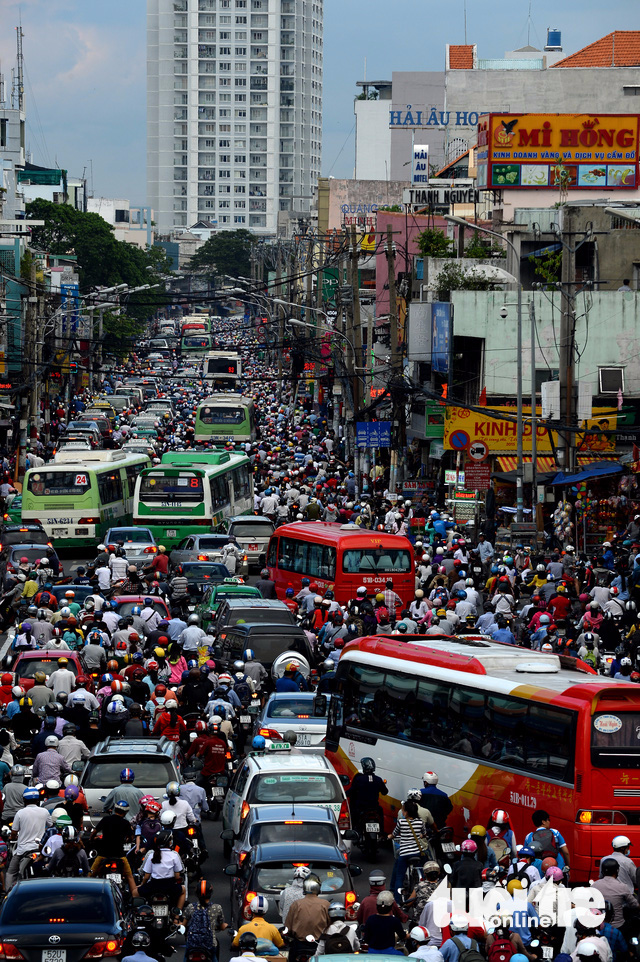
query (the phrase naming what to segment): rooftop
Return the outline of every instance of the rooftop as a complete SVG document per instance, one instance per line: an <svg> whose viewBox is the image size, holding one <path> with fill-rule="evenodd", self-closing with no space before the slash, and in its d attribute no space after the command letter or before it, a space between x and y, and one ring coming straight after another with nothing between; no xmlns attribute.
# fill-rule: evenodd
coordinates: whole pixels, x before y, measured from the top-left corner
<svg viewBox="0 0 640 962"><path fill-rule="evenodd" d="M605 36L552 65L552 68L565 67L578 68L601 67L624 67L640 65L640 31L636 30L624 31L617 30Z"/></svg>

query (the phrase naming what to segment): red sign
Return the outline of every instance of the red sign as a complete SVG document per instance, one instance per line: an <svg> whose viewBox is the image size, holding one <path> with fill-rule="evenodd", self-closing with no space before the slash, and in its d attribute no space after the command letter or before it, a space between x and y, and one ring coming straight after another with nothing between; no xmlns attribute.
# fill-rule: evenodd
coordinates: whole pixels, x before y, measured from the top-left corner
<svg viewBox="0 0 640 962"><path fill-rule="evenodd" d="M484 462L474 463L468 459L465 468L465 486L467 489L480 490L487 490L490 485L490 467L488 463Z"/></svg>

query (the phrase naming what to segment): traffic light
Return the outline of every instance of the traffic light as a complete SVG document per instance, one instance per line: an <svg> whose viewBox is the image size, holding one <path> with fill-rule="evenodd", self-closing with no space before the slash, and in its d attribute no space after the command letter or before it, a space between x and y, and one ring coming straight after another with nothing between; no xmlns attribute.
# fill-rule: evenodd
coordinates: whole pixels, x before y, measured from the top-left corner
<svg viewBox="0 0 640 962"><path fill-rule="evenodd" d="M69 369L70 373L74 374L78 372L77 371L78 367L77 362L70 362L69 365Z"/></svg>

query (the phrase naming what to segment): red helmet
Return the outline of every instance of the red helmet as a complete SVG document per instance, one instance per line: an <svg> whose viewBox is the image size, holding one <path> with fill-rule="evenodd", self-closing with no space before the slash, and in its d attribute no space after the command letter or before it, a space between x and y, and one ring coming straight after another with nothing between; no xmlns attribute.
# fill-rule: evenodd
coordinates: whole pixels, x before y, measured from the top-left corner
<svg viewBox="0 0 640 962"><path fill-rule="evenodd" d="M492 811L491 816L491 820L498 825L505 824L509 824L509 816L506 810L497 809Z"/></svg>
<svg viewBox="0 0 640 962"><path fill-rule="evenodd" d="M3 673L0 681L2 685L7 686L12 684L13 678L12 674L8 673Z"/></svg>
<svg viewBox="0 0 640 962"><path fill-rule="evenodd" d="M117 680L112 681L110 686L113 693L122 693L123 689L122 683Z"/></svg>

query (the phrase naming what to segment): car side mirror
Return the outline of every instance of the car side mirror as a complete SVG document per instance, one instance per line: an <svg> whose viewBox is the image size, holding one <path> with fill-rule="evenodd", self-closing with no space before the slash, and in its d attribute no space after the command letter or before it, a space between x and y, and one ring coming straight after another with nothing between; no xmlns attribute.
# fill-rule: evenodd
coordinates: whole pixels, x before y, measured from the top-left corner
<svg viewBox="0 0 640 962"><path fill-rule="evenodd" d="M452 874L452 868L450 864L445 862L444 866L444 870L445 874L450 875Z"/></svg>
<svg viewBox="0 0 640 962"><path fill-rule="evenodd" d="M79 775L83 772L85 765L84 761L76 761L72 763L72 772Z"/></svg>
<svg viewBox="0 0 640 962"><path fill-rule="evenodd" d="M238 866L234 864L230 864L225 867L223 871L228 876L236 876L238 873Z"/></svg>
<svg viewBox="0 0 640 962"><path fill-rule="evenodd" d="M356 877L362 874L362 869L359 865L351 864L349 867L350 872L353 877Z"/></svg>
<svg viewBox="0 0 640 962"><path fill-rule="evenodd" d="M360 837L356 831L356 830L352 828L348 828L342 835L343 839L347 842L357 842Z"/></svg>
<svg viewBox="0 0 640 962"><path fill-rule="evenodd" d="M231 841L235 840L235 832L231 829L225 829L220 834L220 838L227 841Z"/></svg>

